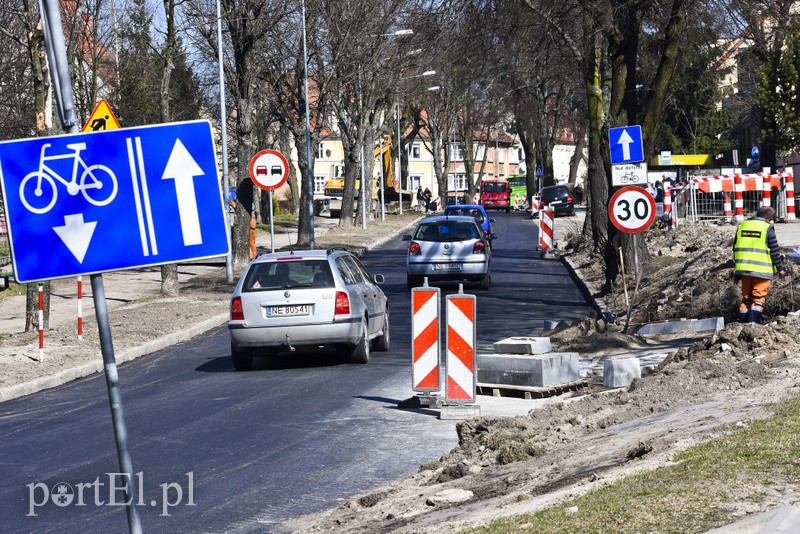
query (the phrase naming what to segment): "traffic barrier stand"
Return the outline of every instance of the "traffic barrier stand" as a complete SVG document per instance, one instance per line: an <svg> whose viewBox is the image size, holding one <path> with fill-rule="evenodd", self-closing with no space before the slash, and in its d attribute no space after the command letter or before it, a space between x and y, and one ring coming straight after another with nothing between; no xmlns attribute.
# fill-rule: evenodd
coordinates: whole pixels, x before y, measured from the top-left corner
<svg viewBox="0 0 800 534"><path fill-rule="evenodd" d="M771 207L771 180L762 178L762 207Z"/></svg>
<svg viewBox="0 0 800 534"><path fill-rule="evenodd" d="M744 220L744 182L742 177L739 173L734 176L734 197L735 217L734 219L737 224Z"/></svg>
<svg viewBox="0 0 800 534"><path fill-rule="evenodd" d="M667 228L670 229L673 227L675 221L673 212L672 207L672 202L671 185L666 182L663 184L664 194L663 209L667 224Z"/></svg>
<svg viewBox="0 0 800 534"><path fill-rule="evenodd" d="M79 275L77 278L77 336L79 340L83 340L83 320L82 297L82 276Z"/></svg>
<svg viewBox="0 0 800 534"><path fill-rule="evenodd" d="M531 218L535 218L538 214L540 209L540 202L538 198L535 195L531 197Z"/></svg>
<svg viewBox="0 0 800 534"><path fill-rule="evenodd" d="M787 171L787 174L785 178L785 190L787 213L787 220L795 220L796 218L794 194L794 180L792 171Z"/></svg>
<svg viewBox="0 0 800 534"><path fill-rule="evenodd" d="M724 212L725 222L729 223L732 221L733 217L732 209L731 200L730 196L726 194L723 198L724 198L723 205L724 203Z"/></svg>
<svg viewBox="0 0 800 534"><path fill-rule="evenodd" d="M459 294L448 295L446 301L446 379L444 404L441 408L439 419L461 419L480 416L480 406L475 404L476 396L476 296L463 293L463 284L459 284Z"/></svg>
<svg viewBox="0 0 800 534"><path fill-rule="evenodd" d="M412 391L422 394L417 396L421 406L438 406L439 398L435 395L441 392L440 375L440 308L441 296L439 288L429 287L426 276L423 287L413 288L411 293L412 309L412 341Z"/></svg>
<svg viewBox="0 0 800 534"><path fill-rule="evenodd" d="M44 328L43 305L43 286L40 282L38 285L38 322L39 344L39 354L38 361L43 363L44 359Z"/></svg>
<svg viewBox="0 0 800 534"><path fill-rule="evenodd" d="M539 211L539 228L538 249L540 254L540 258L544 258L547 253L554 251L554 213L553 209L549 207Z"/></svg>

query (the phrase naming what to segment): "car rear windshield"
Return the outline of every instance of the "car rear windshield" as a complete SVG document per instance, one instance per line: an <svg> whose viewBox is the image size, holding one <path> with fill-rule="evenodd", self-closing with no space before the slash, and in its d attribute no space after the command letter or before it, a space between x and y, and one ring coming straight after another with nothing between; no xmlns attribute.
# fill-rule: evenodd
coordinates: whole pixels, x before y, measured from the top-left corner
<svg viewBox="0 0 800 534"><path fill-rule="evenodd" d="M557 187L544 188L542 191L542 200L548 201L556 199L565 197L569 195L569 189L565 186L555 186Z"/></svg>
<svg viewBox="0 0 800 534"><path fill-rule="evenodd" d="M449 208L445 211L445 215L459 216L470 216L474 218L478 223L482 223L486 220L483 214L480 210L473 208Z"/></svg>
<svg viewBox="0 0 800 534"><path fill-rule="evenodd" d="M442 221L440 222L422 223L418 227L415 233L414 239L420 241L445 242L451 242L472 240L481 238L477 228L474 224L466 221Z"/></svg>
<svg viewBox="0 0 800 534"><path fill-rule="evenodd" d="M508 185L506 182L484 182L482 188L484 192L493 193L506 193Z"/></svg>
<svg viewBox="0 0 800 534"><path fill-rule="evenodd" d="M334 287L334 281L327 260L289 260L259 263L252 264L246 275L242 288L243 292L272 290L294 288L327 288Z"/></svg>

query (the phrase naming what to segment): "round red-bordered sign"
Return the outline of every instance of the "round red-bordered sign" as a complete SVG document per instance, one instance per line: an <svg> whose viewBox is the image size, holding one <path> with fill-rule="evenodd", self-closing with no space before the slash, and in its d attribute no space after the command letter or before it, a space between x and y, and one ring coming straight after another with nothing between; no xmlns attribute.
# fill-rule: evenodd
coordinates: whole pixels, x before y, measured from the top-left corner
<svg viewBox="0 0 800 534"><path fill-rule="evenodd" d="M264 150L257 153L250 162L249 171L251 179L255 185L264 190L275 190L282 186L287 180L289 171L289 165L287 159L279 152L275 150Z"/></svg>
<svg viewBox="0 0 800 534"><path fill-rule="evenodd" d="M651 194L645 189L635 186L626 186L617 191L611 198L608 205L609 218L616 228L623 232L633 234L641 232L651 226L655 218L656 212L656 204Z"/></svg>

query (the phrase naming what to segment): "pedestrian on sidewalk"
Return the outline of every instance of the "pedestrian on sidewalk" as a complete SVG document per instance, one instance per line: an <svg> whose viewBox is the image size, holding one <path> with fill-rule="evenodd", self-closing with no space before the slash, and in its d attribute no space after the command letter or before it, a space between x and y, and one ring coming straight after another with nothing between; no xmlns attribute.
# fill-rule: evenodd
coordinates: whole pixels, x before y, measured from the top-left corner
<svg viewBox="0 0 800 534"><path fill-rule="evenodd" d="M250 259L253 259L257 257L256 236L256 232L257 224L255 206L254 204L252 207L251 213L250 228L249 237Z"/></svg>
<svg viewBox="0 0 800 534"><path fill-rule="evenodd" d="M760 207L755 216L740 223L737 229L733 250L735 263L734 282L741 283L742 299L739 310L739 322L746 323L752 322L760 323L763 313L767 294L775 274L783 278L786 274L783 266L776 234L772 222L775 212L772 207Z"/></svg>

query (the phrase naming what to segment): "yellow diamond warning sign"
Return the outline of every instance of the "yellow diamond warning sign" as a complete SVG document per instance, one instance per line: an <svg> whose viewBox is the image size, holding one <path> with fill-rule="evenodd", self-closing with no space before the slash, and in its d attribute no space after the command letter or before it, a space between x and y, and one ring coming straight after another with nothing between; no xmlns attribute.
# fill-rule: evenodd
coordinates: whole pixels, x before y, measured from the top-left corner
<svg viewBox="0 0 800 534"><path fill-rule="evenodd" d="M101 131L113 130L121 128L120 124L104 98L97 105L82 129L82 132Z"/></svg>

